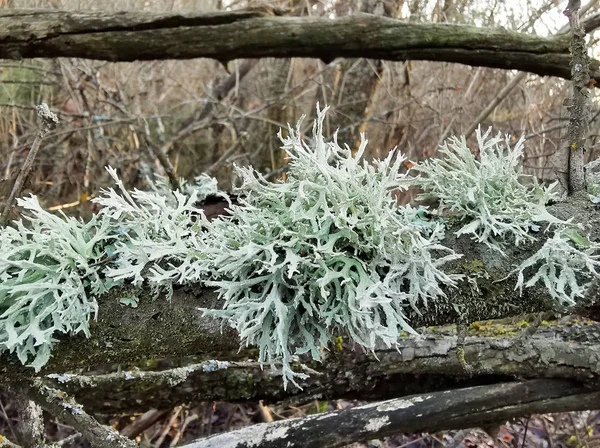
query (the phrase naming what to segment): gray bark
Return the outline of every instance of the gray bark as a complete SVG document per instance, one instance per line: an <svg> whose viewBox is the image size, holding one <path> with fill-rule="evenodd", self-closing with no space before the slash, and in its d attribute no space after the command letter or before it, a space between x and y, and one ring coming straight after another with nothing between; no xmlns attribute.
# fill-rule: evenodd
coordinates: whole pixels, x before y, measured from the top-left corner
<svg viewBox="0 0 600 448"><path fill-rule="evenodd" d="M589 71L590 59L587 53L587 45L585 37L585 30L579 19L580 0L570 0L564 13L569 19L572 34L571 41L572 55L570 65L572 76L573 97L568 105L569 113L569 125L567 133L567 142L569 150L568 169L569 180L568 184L570 194L584 192L586 188L584 168L584 156L589 117L588 97L589 93L588 85L590 81Z"/></svg>
<svg viewBox="0 0 600 448"><path fill-rule="evenodd" d="M277 402L282 400L301 401L309 397L329 400L344 398L374 400L517 379L544 378L590 380L598 379L600 372L600 324L572 319L542 325L532 337L513 322L474 325L470 328L469 335L464 342L465 359L469 370L465 369L456 355L456 331L449 326L424 331L424 339L400 339L397 350L381 347L375 355L357 350L348 342L329 349L322 363L308 363L313 370L309 378L300 382L301 390L292 386L283 389L281 377L277 372L252 361L233 362L221 365L213 361L203 361L160 371L126 370L116 373L53 376L60 388L72 395L90 412L108 414L141 412L151 407L164 409L188 402L192 396L197 401L258 401ZM253 353L241 352L242 356L251 358Z"/></svg>
<svg viewBox="0 0 600 448"><path fill-rule="evenodd" d="M277 11L266 9L203 14L124 12L119 13L22 10L0 10L0 59L75 57L116 61L167 59L182 59L204 57L227 61L239 58L286 57L309 57L330 60L336 57L354 58L363 57L388 60L422 60L443 61L531 72L544 76L557 76L570 79L568 37L545 38L493 28L481 28L465 25L426 23L411 23L384 17L362 14L337 18L276 16ZM600 81L599 62L594 60L590 65L592 77Z"/></svg>
<svg viewBox="0 0 600 448"><path fill-rule="evenodd" d="M263 446L274 448L299 448L319 446L325 448L342 447L354 442L377 439L405 432L433 431L473 427L500 422L524 415L543 412L561 412L578 409L595 409L600 398L600 392L596 389L591 390L567 381L538 380L534 381L508 383L439 392L373 403L346 410L334 411L298 419L291 419L257 425L199 440L182 447L187 448L241 448Z"/></svg>

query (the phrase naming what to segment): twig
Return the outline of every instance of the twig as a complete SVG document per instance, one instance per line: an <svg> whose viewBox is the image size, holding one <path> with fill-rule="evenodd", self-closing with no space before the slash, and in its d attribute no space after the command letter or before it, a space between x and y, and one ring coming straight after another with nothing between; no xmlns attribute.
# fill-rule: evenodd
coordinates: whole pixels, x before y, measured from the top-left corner
<svg viewBox="0 0 600 448"><path fill-rule="evenodd" d="M577 439L578 445L580 447L584 446L581 439L578 428L572 413L567 414L569 415L570 420L573 427L574 432Z"/></svg>
<svg viewBox="0 0 600 448"><path fill-rule="evenodd" d="M13 204L16 197L20 194L26 178L30 171L40 146L42 140L48 132L55 128L59 122L58 117L50 111L46 103L42 103L36 107L38 118L41 125L34 141L31 149L19 174L16 180L7 202L0 218L0 225L5 225L7 221Z"/></svg>
<svg viewBox="0 0 600 448"><path fill-rule="evenodd" d="M155 442L154 447L159 448L162 444L167 435L175 423L178 417L182 410L182 406L178 406L173 409L171 418L168 423L164 428L159 439Z"/></svg>
<svg viewBox="0 0 600 448"><path fill-rule="evenodd" d="M14 80L10 79L12 80L2 80L2 83L7 84L11 84L32 85L54 85L57 83L55 82L46 81L40 80L35 81L21 80Z"/></svg>
<svg viewBox="0 0 600 448"><path fill-rule="evenodd" d="M548 448L554 448L554 444L552 436L549 429L548 424L545 417L541 416L543 417L541 418L544 429L548 437Z"/></svg>
<svg viewBox="0 0 600 448"><path fill-rule="evenodd" d="M55 442L57 446L62 446L68 443L70 443L72 442L79 437L81 437L81 435L79 432L75 432L77 433L72 434L57 442Z"/></svg>
<svg viewBox="0 0 600 448"><path fill-rule="evenodd" d="M531 415L529 415L525 423L525 427L522 441L521 448L524 448L526 443L527 434L530 420L531 419Z"/></svg>
<svg viewBox="0 0 600 448"><path fill-rule="evenodd" d="M32 447L41 445L44 440L44 433L43 412L39 405L38 405L27 396L25 388L19 388L13 386L8 389L13 404L17 407L18 420L16 428L16 438L18 442L26 447Z"/></svg>
<svg viewBox="0 0 600 448"><path fill-rule="evenodd" d="M573 96L568 106L569 114L569 125L567 133L567 141L569 149L568 168L568 187L570 195L586 189L584 165L585 140L588 127L588 121L589 109L587 105L589 96L588 85L590 80L589 71L589 59L585 37L585 31L580 22L579 11L581 4L581 0L570 0L564 14L568 17L572 32L571 45L571 70L572 76Z"/></svg>
<svg viewBox="0 0 600 448"><path fill-rule="evenodd" d="M1 436L0 437L0 448L22 448L21 446L13 443L5 437Z"/></svg>
<svg viewBox="0 0 600 448"><path fill-rule="evenodd" d="M159 420L163 418L170 411L166 410L160 410L153 408L146 412L142 415L138 417L130 424L120 431L121 435L128 437L133 439L134 438L153 425Z"/></svg>
<svg viewBox="0 0 600 448"><path fill-rule="evenodd" d="M145 139L146 145L150 152L154 154L160 163L168 177L171 187L172 191L178 190L180 187L179 179L177 177L173 166L163 146L157 147L153 145L148 134L143 134Z"/></svg>
<svg viewBox="0 0 600 448"><path fill-rule="evenodd" d="M100 424L97 420L85 412L82 406L66 393L50 386L45 382L38 378L34 378L31 386L27 390L27 395L46 409L53 415L71 426L81 433L82 436L87 439L94 448L138 448L137 443L119 434L111 428Z"/></svg>
<svg viewBox="0 0 600 448"><path fill-rule="evenodd" d="M17 436L16 435L12 424L4 406L2 400L0 400L0 410L2 410L4 417L11 433L15 440L17 439Z"/></svg>
<svg viewBox="0 0 600 448"><path fill-rule="evenodd" d="M527 75L527 72L522 72L517 75L495 96L494 100L485 107L471 124L468 129L465 133L465 138L469 138L482 121L493 111L496 106L498 106Z"/></svg>
<svg viewBox="0 0 600 448"><path fill-rule="evenodd" d="M147 384L168 384L171 388L186 381L189 376L195 372L199 372L208 373L225 369L236 369L240 370L253 369L257 370L261 368L261 364L253 361L225 361L209 360L202 362L160 371L149 371L129 370L121 371L105 374L87 375L73 374L50 374L45 377L62 384L75 384L81 387L91 386L92 387L107 387L112 384L116 387L123 382L135 380Z"/></svg>
<svg viewBox="0 0 600 448"><path fill-rule="evenodd" d="M460 445L461 445L466 436L469 434L469 430L459 430L454 436L445 446L445 448L456 448Z"/></svg>

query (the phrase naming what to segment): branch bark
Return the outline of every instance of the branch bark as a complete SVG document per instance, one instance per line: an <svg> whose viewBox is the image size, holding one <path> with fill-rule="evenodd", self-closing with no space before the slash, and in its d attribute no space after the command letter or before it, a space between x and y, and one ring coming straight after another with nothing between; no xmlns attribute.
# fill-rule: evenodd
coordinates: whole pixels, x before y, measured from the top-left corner
<svg viewBox="0 0 600 448"><path fill-rule="evenodd" d="M424 331L424 339L400 339L397 350L382 347L374 354L357 352L349 342L339 345L326 352L322 363L312 363L310 378L301 381L302 390L293 387L283 390L280 374L268 368L262 369L256 361L227 362L207 361L159 371L126 370L107 374L53 375L52 379L59 387L75 397L90 412L108 414L140 412L150 407L161 408L176 406L189 401L190 395L201 401L226 401L265 400L271 402L284 400L301 401L313 398L330 400L344 398L375 400L420 393L520 379L542 378L592 380L600 378L600 324L574 319L560 323L548 323L530 338L514 323L483 323L472 326L464 343L465 359L469 368L468 373L456 356L456 330L450 327ZM242 356L252 356L247 351Z"/></svg>
<svg viewBox="0 0 600 448"><path fill-rule="evenodd" d="M13 10L0 11L0 59L75 57L116 61L167 59L182 59L204 57L225 61L241 58L284 57L309 57L330 60L336 57L354 58L361 57L389 60L422 60L443 61L531 72L544 76L557 76L570 79L568 37L545 38L492 28L481 28L464 25L425 23L410 23L379 16L360 14L332 19L320 17L286 17L273 15L272 11L252 10L204 14L184 13L121 13ZM600 81L599 61L592 61L592 76Z"/></svg>
<svg viewBox="0 0 600 448"><path fill-rule="evenodd" d="M74 400L62 391L51 387L46 384L40 379L35 379L31 387L27 388L27 393L31 399L46 409L53 415L76 429L90 442L93 447L102 448L137 448L139 444L120 435L109 427L103 426L90 415Z"/></svg>
<svg viewBox="0 0 600 448"><path fill-rule="evenodd" d="M300 419L291 419L255 425L193 442L182 447L187 448L240 448L260 446L268 446L272 448L300 448L318 446L326 448L341 447L356 442L382 438L405 432L433 431L464 428L495 423L528 414L543 412L561 412L579 409L595 409L600 398L600 392L568 381L539 380L535 381L507 383L419 395L369 404L350 409L319 414Z"/></svg>
<svg viewBox="0 0 600 448"><path fill-rule="evenodd" d="M569 179L568 184L570 194L585 191L586 187L584 167L584 161L585 143L587 135L589 114L588 103L590 77L589 73L590 59L587 53L587 45L585 39L585 30L580 21L579 12L581 5L580 0L570 0L564 13L569 19L572 34L571 41L572 54L570 66L572 73L572 83L573 95L568 107L570 116L567 134L567 141L569 149L568 170Z"/></svg>

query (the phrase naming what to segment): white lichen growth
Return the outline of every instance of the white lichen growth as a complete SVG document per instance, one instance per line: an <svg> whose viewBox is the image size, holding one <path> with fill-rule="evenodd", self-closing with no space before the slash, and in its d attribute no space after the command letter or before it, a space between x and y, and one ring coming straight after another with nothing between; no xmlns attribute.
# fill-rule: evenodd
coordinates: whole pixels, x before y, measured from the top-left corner
<svg viewBox="0 0 600 448"><path fill-rule="evenodd" d="M129 193L113 168L107 167L108 172L117 184L118 192L111 188L103 191L103 195L93 200L101 206L100 216L111 221L121 236L120 241L114 245L111 255L116 258L117 262L108 264L104 274L116 281L128 281L136 285L140 285L147 280L157 293L162 288L170 298L173 283L198 283L209 276L208 265L204 260L206 232L208 222L198 204L210 194L220 194L216 188L216 184L202 176L196 179L196 183L191 185L182 184L183 190L169 191L160 183L150 191L135 190Z"/></svg>
<svg viewBox="0 0 600 448"><path fill-rule="evenodd" d="M470 151L464 139L452 138L441 148L443 158L419 164L417 178L403 171L404 156L394 150L383 160L363 161L367 141L363 138L356 154L338 144L336 134L330 142L322 135L326 109L317 112L311 140L300 135L301 119L281 140L290 161L286 181L269 182L252 168L235 167L243 183L237 190L240 205L230 205L232 215L208 222L199 205L208 195L220 195L215 180L204 175L172 192L165 180L160 180L148 191L128 191L113 168L106 168L118 187L105 190L95 201L102 208L88 223L44 211L34 197L18 200L28 224L18 221L0 232L0 351L15 351L20 360L38 369L49 360L51 346L59 334L82 332L89 336L89 322L98 312L96 297L125 282L139 286L146 284L170 297L174 285L190 284L215 286L223 300L223 310L205 309L205 314L223 317L238 331L242 344L258 346L260 363L281 365L285 384L306 375L292 371L292 364L308 353L313 360L320 360L322 351L337 335L348 335L353 342L373 351L380 343L393 348L403 331L414 333L406 313L429 313L448 287L453 287L461 276L444 271L446 264L462 256L444 245L445 220L430 218L425 209L398 205L395 192L416 184L440 201L439 214L450 213L466 223L456 233L472 235L476 240L500 251L507 244L534 239L535 221L556 224L556 232L535 255L524 261L513 273L518 272L517 289L542 283L558 305L572 305L584 295L588 280L599 274L600 243L592 243L546 211L545 204L553 196L552 189L521 182L522 139L511 150L509 140L478 131L479 159ZM173 386L186 380L196 369L188 366L177 369L166 381ZM206 373L230 367L228 362L210 360L197 366ZM122 305L137 307L140 294L116 298ZM138 377L132 372L125 372L126 380ZM411 405L400 400L393 406ZM54 379L69 382L66 375Z"/></svg>
<svg viewBox="0 0 600 448"><path fill-rule="evenodd" d="M521 263L517 269L518 277L516 288L522 292L522 287L531 287L539 283L543 284L550 295L560 306L570 306L575 305L577 299L584 297L589 281L595 277L600 277L600 243L592 242L588 239L580 236L574 228L561 228L554 232L553 237L548 239L536 253ZM535 273L526 280L524 273L527 269Z"/></svg>
<svg viewBox="0 0 600 448"><path fill-rule="evenodd" d="M205 372L212 372L229 368L230 364L230 362L226 361L212 360L208 360L208 361L202 364L202 370Z"/></svg>
<svg viewBox="0 0 600 448"><path fill-rule="evenodd" d="M97 217L85 223L72 218L56 216L43 210L35 197L18 199L18 205L23 208L27 226L21 220L14 223L15 227L4 227L0 233L0 352L4 350L15 351L21 363L28 363L38 371L50 358L50 349L56 334L70 333L75 334L82 332L89 337L89 319L96 316L99 308L94 297L107 291L112 283L107 283L100 274L97 264L103 256L103 247L112 241L110 223Z"/></svg>
<svg viewBox="0 0 600 448"><path fill-rule="evenodd" d="M591 162L586 165L586 174L587 190L591 201L596 204L600 204L600 159Z"/></svg>
<svg viewBox="0 0 600 448"><path fill-rule="evenodd" d="M540 186L535 178L527 185L521 182L522 175L522 167L519 161L523 154L524 138L519 139L511 149L509 135L502 138L500 134L490 138L491 127L484 134L479 127L476 132L478 147L478 157L470 150L465 138L452 137L442 145L440 151L442 157L420 163L414 169L423 174L413 181L425 191L421 198L433 198L439 200L439 212L448 211L467 223L457 231L457 235L470 234L477 241L500 251L510 237L517 246L521 241L533 238L528 232L530 226L536 222L561 223L545 210L545 204L556 196L553 192L556 183L546 188Z"/></svg>
<svg viewBox="0 0 600 448"><path fill-rule="evenodd" d="M292 356L309 353L314 360L320 360L320 347L328 345L334 334L345 333L368 350L373 350L377 341L393 347L402 331L414 332L405 318L406 307L424 311L428 301L444 295L441 285L452 286L459 276L444 273L441 266L461 256L438 243L443 237L443 224L427 221L413 208L399 206L393 193L408 181L400 169L405 158L393 150L386 159L368 163L361 160L367 144L364 138L355 156L348 147L339 147L335 134L332 141L326 141L321 131L326 109L318 112L311 143L307 144L300 134L301 119L282 142L290 161L286 182L269 182L251 168L235 168L243 183L239 190L241 205L232 207L233 217L214 221L209 249L218 279L208 283L217 287L225 301L224 310L206 310L207 314L228 318L237 330L244 344L259 346L259 362L281 361L285 379L303 376L291 371Z"/></svg>
<svg viewBox="0 0 600 448"><path fill-rule="evenodd" d="M15 351L20 361L38 370L49 360L51 347L58 334L76 334L82 332L89 337L89 320L96 317L98 310L97 297L127 279L138 285L146 279L141 273L147 268L153 285L159 284L168 289L177 269L168 270L170 278L154 279L163 272L158 262L171 263L180 270L193 265L194 272L185 270L186 281L199 281L204 264L193 264L194 257L200 249L194 236L203 231L204 216L195 201L216 193L214 182L199 177L193 185L182 184L189 196L178 191L166 193L134 191L130 194L110 166L108 171L121 189L121 195L110 189L95 201L104 207L86 223L64 215L58 216L43 210L35 196L17 200L28 226L22 220L14 222L14 227L6 226L0 233L0 351ZM121 302L137 307L137 296Z"/></svg>

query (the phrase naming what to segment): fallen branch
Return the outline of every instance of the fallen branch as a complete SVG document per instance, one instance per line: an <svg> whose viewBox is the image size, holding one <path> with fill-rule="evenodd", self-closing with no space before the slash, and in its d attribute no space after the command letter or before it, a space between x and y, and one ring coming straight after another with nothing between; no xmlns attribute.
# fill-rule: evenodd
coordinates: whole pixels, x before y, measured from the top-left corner
<svg viewBox="0 0 600 448"><path fill-rule="evenodd" d="M528 414L543 412L561 412L583 409L595 409L600 398L600 392L572 382L555 380L533 380L535 381L507 383L440 392L424 395L418 395L369 404L350 409L329 412L298 419L292 419L260 424L199 440L182 446L186 448L239 448L265 446L272 448L341 447L351 443L387 437L406 432L434 431L463 428L491 424Z"/></svg>
<svg viewBox="0 0 600 448"><path fill-rule="evenodd" d="M0 59L30 58L75 57L115 61L171 59L212 58L224 62L238 58L291 57L319 58L328 61L337 57L394 60L424 60L453 62L471 65L525 71L544 76L557 76L570 79L569 60L569 42L567 37L546 38L513 32L497 28L481 28L465 25L404 22L396 19L366 14L353 15L331 19L324 17L296 17L274 16L272 11L255 10L212 13L206 14L176 13L123 12L117 13L28 10L2 10L0 16ZM591 61L592 76L600 81L599 62Z"/></svg>
<svg viewBox="0 0 600 448"><path fill-rule="evenodd" d="M109 427L101 425L98 421L83 410L83 407L61 390L54 388L50 386L40 379L35 379L31 387L27 388L27 395L38 404L46 409L53 415L65 423L70 425L82 434L90 443L94 448L138 448L138 443L120 435Z"/></svg>
<svg viewBox="0 0 600 448"><path fill-rule="evenodd" d="M425 339L404 338L399 341L397 350L381 348L375 355L354 350L351 345L345 343L326 352L322 363L312 365L310 377L299 382L303 390L292 387L283 390L281 376L277 371L250 361L242 362L207 361L159 371L149 371L136 369L104 374L52 374L51 378L57 386L76 397L90 412L108 414L142 411L150 407L161 408L186 403L191 395L202 401L225 401L264 400L271 402L286 400L301 401L309 397L329 400L350 397L357 399L370 400L484 384L515 379L553 378L589 380L600 377L600 324L573 318L557 322L544 323L533 336L526 336L529 324L525 321L518 323L485 322L473 324L464 343L465 359L471 371L467 372L456 356L456 329L443 327L424 331ZM252 353L242 352L242 356L250 357Z"/></svg>

